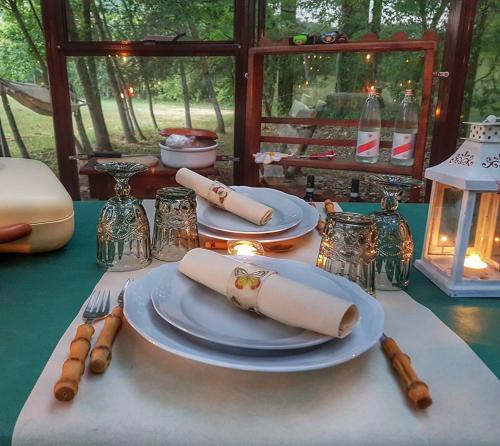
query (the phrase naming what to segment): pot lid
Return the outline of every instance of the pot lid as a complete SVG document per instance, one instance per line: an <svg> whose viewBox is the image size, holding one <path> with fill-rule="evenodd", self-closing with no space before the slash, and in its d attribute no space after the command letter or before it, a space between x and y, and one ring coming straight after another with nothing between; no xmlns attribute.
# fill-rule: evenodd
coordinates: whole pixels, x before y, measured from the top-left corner
<svg viewBox="0 0 500 446"><path fill-rule="evenodd" d="M167 137L173 134L187 136L194 136L198 138L202 138L216 140L218 139L218 135L216 133L209 130L202 129L182 128L164 128L160 133L161 136Z"/></svg>

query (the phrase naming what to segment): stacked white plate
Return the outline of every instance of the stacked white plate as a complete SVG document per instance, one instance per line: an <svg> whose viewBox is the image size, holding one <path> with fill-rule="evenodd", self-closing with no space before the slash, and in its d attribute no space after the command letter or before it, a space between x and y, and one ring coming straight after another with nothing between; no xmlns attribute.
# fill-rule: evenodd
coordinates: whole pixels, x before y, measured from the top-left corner
<svg viewBox="0 0 500 446"><path fill-rule="evenodd" d="M383 313L380 304L354 283L310 265L290 260L261 257L252 257L252 262L309 286L333 294L356 304L360 312L360 321L351 334L342 339L335 339L299 328L285 325L266 317L238 309L223 296L190 279L178 271L178 262L166 264L153 270L145 276L132 282L126 290L125 299L125 315L132 327L145 338L159 348L186 358L209 364L242 370L274 372L306 371L332 366L353 359L375 345L382 333Z"/></svg>
<svg viewBox="0 0 500 446"><path fill-rule="evenodd" d="M273 217L268 223L262 226L258 226L235 215L212 205L202 198L197 197L198 205L198 214L199 234L210 238L224 240L252 239L264 243L292 240L303 236L312 231L316 227L319 217L318 210L301 199L277 190L268 188L255 188L244 186L233 186L232 189L239 193L271 207L273 211Z"/></svg>

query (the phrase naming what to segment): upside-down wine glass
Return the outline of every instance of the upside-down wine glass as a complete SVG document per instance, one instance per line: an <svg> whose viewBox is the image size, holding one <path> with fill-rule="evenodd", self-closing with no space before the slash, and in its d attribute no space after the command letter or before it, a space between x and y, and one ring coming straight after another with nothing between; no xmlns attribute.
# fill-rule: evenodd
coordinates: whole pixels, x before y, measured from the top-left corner
<svg viewBox="0 0 500 446"><path fill-rule="evenodd" d="M111 271L127 271L140 269L146 267L151 261L150 232L149 224L145 210L140 201L130 195L129 179L135 174L147 170L146 166L137 163L117 162L111 162L96 165L95 170L105 172L113 176L116 181L115 189L116 195L107 201L101 210L99 217L97 229L97 262Z"/></svg>

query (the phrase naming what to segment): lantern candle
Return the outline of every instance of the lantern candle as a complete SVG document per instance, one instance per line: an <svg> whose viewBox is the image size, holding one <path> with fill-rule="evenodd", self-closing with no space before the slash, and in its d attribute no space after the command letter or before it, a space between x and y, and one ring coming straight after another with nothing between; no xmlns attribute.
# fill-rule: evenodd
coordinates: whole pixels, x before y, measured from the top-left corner
<svg viewBox="0 0 500 446"><path fill-rule="evenodd" d="M235 241L228 242L227 249L229 254L234 255L251 256L260 255L264 255L264 249L262 245L258 241L242 240Z"/></svg>
<svg viewBox="0 0 500 446"><path fill-rule="evenodd" d="M484 269L488 267L488 264L482 260L480 256L477 254L473 254L466 256L464 262L464 267L467 269L480 270Z"/></svg>

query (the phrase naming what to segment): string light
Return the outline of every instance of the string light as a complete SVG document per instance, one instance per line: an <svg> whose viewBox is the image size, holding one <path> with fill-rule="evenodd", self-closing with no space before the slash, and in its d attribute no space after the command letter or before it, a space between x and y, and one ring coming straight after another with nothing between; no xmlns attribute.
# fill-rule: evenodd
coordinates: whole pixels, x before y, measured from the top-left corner
<svg viewBox="0 0 500 446"><path fill-rule="evenodd" d="M371 59L371 54L369 53L367 53L365 57L366 62L369 63L370 63Z"/></svg>

